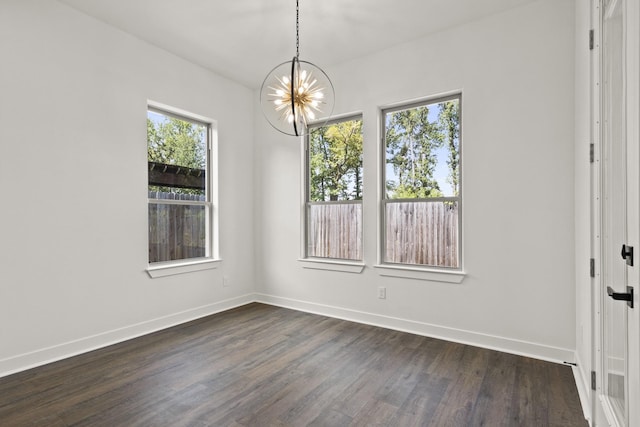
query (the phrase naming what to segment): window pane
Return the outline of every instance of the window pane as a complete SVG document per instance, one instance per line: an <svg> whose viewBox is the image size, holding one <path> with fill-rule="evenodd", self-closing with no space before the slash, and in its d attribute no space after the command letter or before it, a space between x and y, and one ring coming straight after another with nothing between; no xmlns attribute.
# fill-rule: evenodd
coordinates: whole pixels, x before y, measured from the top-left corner
<svg viewBox="0 0 640 427"><path fill-rule="evenodd" d="M351 260L362 260L362 207L361 202L363 195L363 150L362 119L359 117L340 120L324 126L313 127L309 129L307 159L308 176L307 183L307 197L306 252L305 256Z"/></svg>
<svg viewBox="0 0 640 427"><path fill-rule="evenodd" d="M147 119L148 161L148 169L149 191L156 191L183 194L195 194L206 195L207 148L208 126L204 124L174 117L152 110L148 110Z"/></svg>
<svg viewBox="0 0 640 427"><path fill-rule="evenodd" d="M439 201L427 202L400 202L386 203L385 214L386 221L384 262L396 263L458 268L458 203L453 201Z"/></svg>
<svg viewBox="0 0 640 427"><path fill-rule="evenodd" d="M182 205L157 203L149 202L149 263L203 257L207 256L207 205Z"/></svg>
<svg viewBox="0 0 640 427"><path fill-rule="evenodd" d="M351 203L327 204L315 204L309 205L308 216L308 236L307 240L308 246L307 255L311 257L319 257L355 260L362 260L362 226L361 222L362 214L362 205L360 201Z"/></svg>
<svg viewBox="0 0 640 427"><path fill-rule="evenodd" d="M212 223L216 219L210 217L211 195L208 186L209 178L209 141L211 124L149 107L147 111L148 183L149 208L148 212L149 228L149 263L192 259L212 256L213 247Z"/></svg>
<svg viewBox="0 0 640 427"><path fill-rule="evenodd" d="M362 157L363 138L362 133L362 119L344 121L324 126L310 129L308 161L309 173L309 201L315 202L322 201L362 200L362 180L363 176Z"/></svg>
<svg viewBox="0 0 640 427"><path fill-rule="evenodd" d="M385 113L385 147L386 153L385 176L386 199L396 199L425 198L459 196L459 144L460 128L459 99L451 99L446 101Z"/></svg>

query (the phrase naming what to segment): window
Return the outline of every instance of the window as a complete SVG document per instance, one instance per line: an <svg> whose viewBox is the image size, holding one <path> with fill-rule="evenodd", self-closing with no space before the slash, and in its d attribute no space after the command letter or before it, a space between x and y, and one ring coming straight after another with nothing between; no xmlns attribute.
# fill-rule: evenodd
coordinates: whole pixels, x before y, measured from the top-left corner
<svg viewBox="0 0 640 427"><path fill-rule="evenodd" d="M383 263L455 269L461 269L461 172L461 144L461 95L383 110L383 152L382 250Z"/></svg>
<svg viewBox="0 0 640 427"><path fill-rule="evenodd" d="M150 107L147 112L148 183L149 257L149 264L177 261L192 260L212 257L213 248L212 243L212 195L210 170L212 123Z"/></svg>
<svg viewBox="0 0 640 427"><path fill-rule="evenodd" d="M362 260L362 238L363 152L362 117L352 117L334 121L322 126L310 126L306 142L306 220L306 257L317 258L326 258L358 261Z"/></svg>

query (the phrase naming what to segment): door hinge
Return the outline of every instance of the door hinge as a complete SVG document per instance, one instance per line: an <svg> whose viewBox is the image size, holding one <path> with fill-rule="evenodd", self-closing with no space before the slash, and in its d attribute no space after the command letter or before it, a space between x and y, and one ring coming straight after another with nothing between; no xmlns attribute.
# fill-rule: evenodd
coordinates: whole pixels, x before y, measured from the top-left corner
<svg viewBox="0 0 640 427"><path fill-rule="evenodd" d="M592 28L589 32L589 49L592 50L594 49L594 31Z"/></svg>
<svg viewBox="0 0 640 427"><path fill-rule="evenodd" d="M594 278L595 276L595 260L596 259L592 258L590 260L590 277Z"/></svg>
<svg viewBox="0 0 640 427"><path fill-rule="evenodd" d="M590 163L594 163L595 159L595 147L594 143L590 143L589 152Z"/></svg>
<svg viewBox="0 0 640 427"><path fill-rule="evenodd" d="M625 260L627 265L629 266L633 266L634 250L633 246L628 246L624 244L623 243L621 253L621 257Z"/></svg>
<svg viewBox="0 0 640 427"><path fill-rule="evenodd" d="M595 371L591 371L591 388L592 390L596 390L596 373Z"/></svg>

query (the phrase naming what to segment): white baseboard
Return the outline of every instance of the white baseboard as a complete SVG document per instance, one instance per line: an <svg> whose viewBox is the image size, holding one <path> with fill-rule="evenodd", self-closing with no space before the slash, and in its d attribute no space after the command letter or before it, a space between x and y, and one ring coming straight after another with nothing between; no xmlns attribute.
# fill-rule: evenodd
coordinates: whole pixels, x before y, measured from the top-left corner
<svg viewBox="0 0 640 427"><path fill-rule="evenodd" d="M223 311L247 304L255 301L255 294L248 294L214 303L177 313L87 337L46 348L0 360L0 378L11 374L91 351L164 329Z"/></svg>
<svg viewBox="0 0 640 427"><path fill-rule="evenodd" d="M430 337L558 363L573 361L575 354L572 350L554 347L496 336L387 316L264 294L249 294L121 328L46 348L0 360L0 377L4 376L91 351L220 312L253 302L257 302L296 310ZM581 386L576 378L579 390Z"/></svg>
<svg viewBox="0 0 640 427"><path fill-rule="evenodd" d="M589 375L590 375L590 367L584 366L581 361L577 352L574 355L577 366L572 367L575 381L577 388L580 401L585 419L588 421L590 426L593 426L592 418L591 395L591 387Z"/></svg>
<svg viewBox="0 0 640 427"><path fill-rule="evenodd" d="M256 301L263 303L360 323L426 336L499 351L557 363L568 362L573 362L575 352L571 350L507 338L458 329L446 327L404 319L386 316L343 308L263 294L256 294Z"/></svg>

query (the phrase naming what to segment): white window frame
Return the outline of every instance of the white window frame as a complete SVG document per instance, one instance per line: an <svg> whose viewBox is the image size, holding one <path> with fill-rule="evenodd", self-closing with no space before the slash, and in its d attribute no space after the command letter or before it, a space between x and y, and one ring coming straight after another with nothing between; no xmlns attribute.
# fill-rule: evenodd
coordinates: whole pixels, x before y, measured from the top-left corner
<svg viewBox="0 0 640 427"><path fill-rule="evenodd" d="M309 147L310 141L310 129L328 126L338 123L356 120L363 121L363 117L362 113L353 113L334 117L325 123L309 125L303 137L302 162L302 200L303 200L301 212L301 257L299 260L305 269L312 269L338 271L352 273L359 273L363 271L364 267L364 207L363 203L364 197L359 200L314 202L310 200L310 151ZM362 233L360 242L360 252L362 256L360 260L309 256L308 251L309 215L310 209L312 205L331 205L333 204L359 204L361 207L361 216L360 221Z"/></svg>
<svg viewBox="0 0 640 427"><path fill-rule="evenodd" d="M219 256L218 182L217 176L218 164L218 147L217 122L210 118L154 101L148 101L147 110L145 114L149 111L206 126L207 130L206 180L205 201L192 201L157 199L147 199L147 207L151 204L170 204L204 206L207 212L205 222L207 228L206 232L205 253L204 257L150 263L147 256L148 266L146 270L150 277L153 278L217 268L217 264L221 261ZM149 227L148 220L148 208L147 211L147 231ZM147 255L149 242L147 238Z"/></svg>
<svg viewBox="0 0 640 427"><path fill-rule="evenodd" d="M374 266L380 276L385 276L456 283L461 283L465 276L463 265L463 132L463 111L462 93L459 91L404 103L396 104L380 108L380 120L379 173L380 179L379 196L378 264ZM386 195L386 151L387 147L386 134L386 114L457 99L459 103L459 148L458 171L458 196L451 196L435 198L390 199ZM445 201L457 201L458 209L458 267L433 266L431 265L402 263L393 263L385 261L386 245L386 208L388 203L413 202L442 202Z"/></svg>

